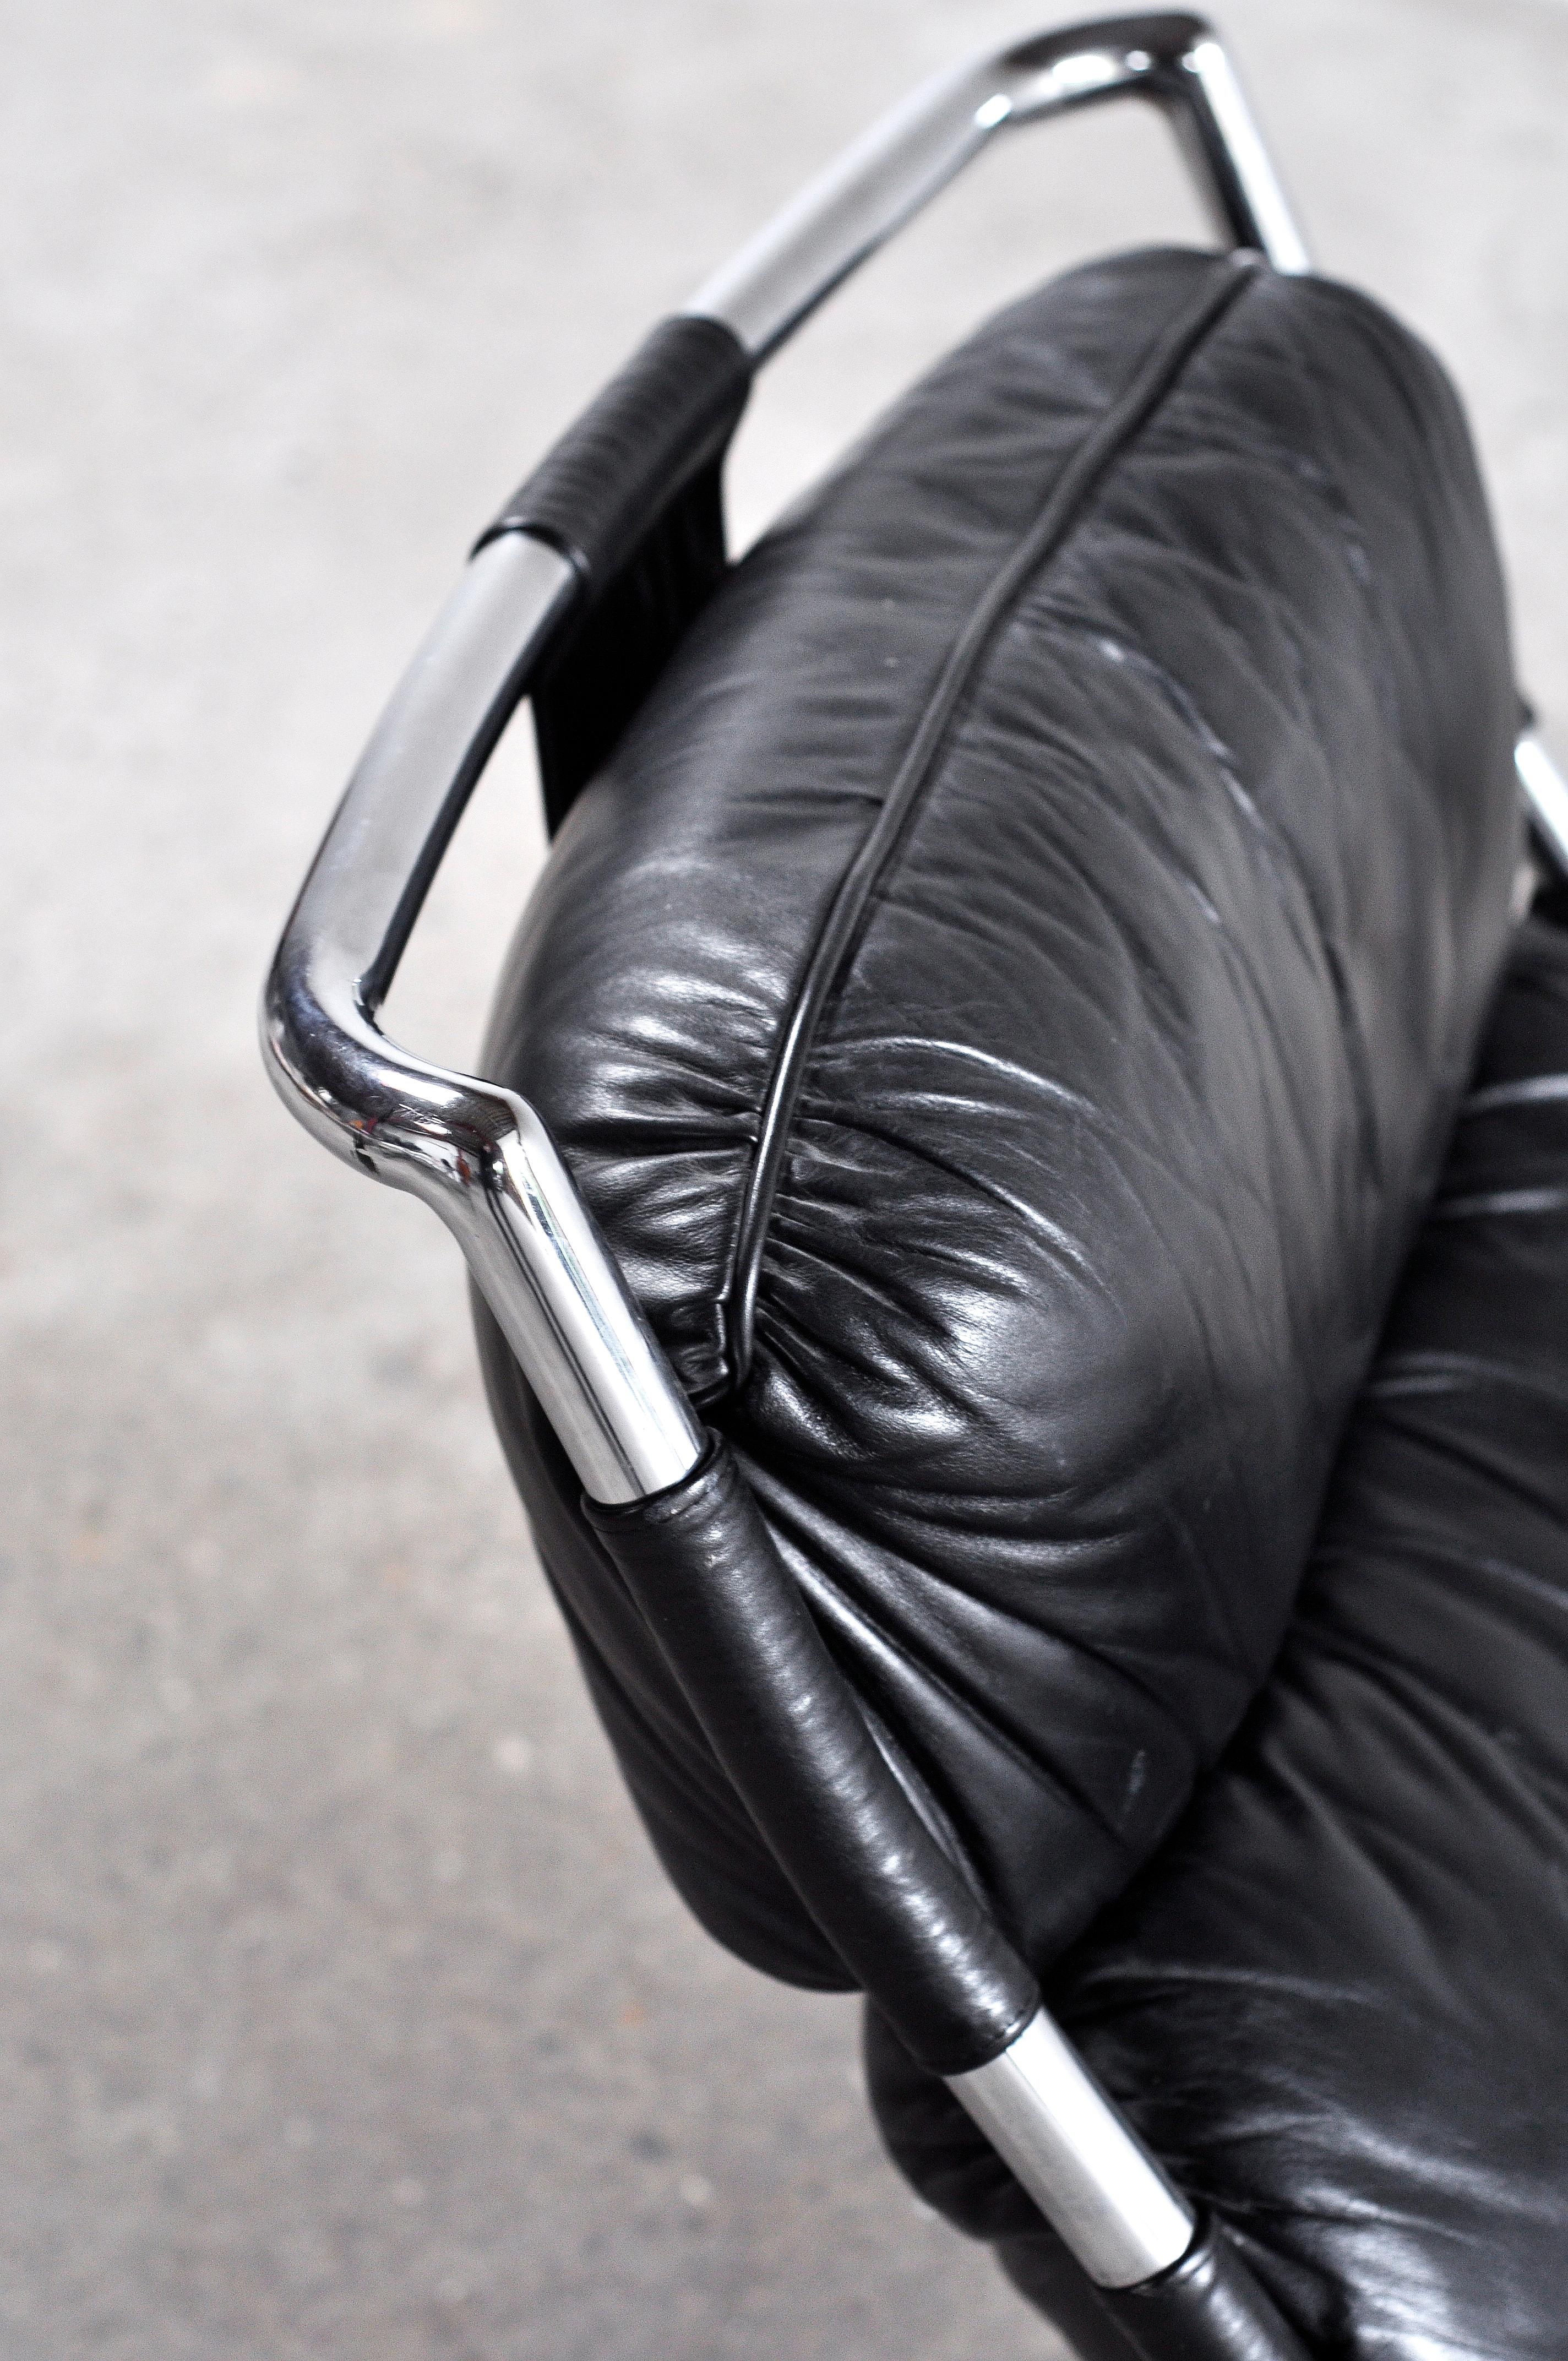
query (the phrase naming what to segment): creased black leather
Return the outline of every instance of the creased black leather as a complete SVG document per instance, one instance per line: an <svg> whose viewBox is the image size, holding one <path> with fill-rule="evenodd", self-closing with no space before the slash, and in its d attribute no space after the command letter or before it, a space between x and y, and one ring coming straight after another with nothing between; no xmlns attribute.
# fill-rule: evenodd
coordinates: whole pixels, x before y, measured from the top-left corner
<svg viewBox="0 0 1568 2361"><path fill-rule="evenodd" d="M1166 1849L1058 1970L1050 1996L1093 2066L1179 2177L1232 2225L1255 2268L1324 2354L1369 2361L1562 2361L1568 2330L1568 935L1532 920L1521 931L1443 1174L1342 1449L1313 1558L1281 1656L1254 1709ZM890 2143L931 2202L975 2233L1002 2238L1009 2269L1049 2308L1072 2268L946 2090L920 2080L874 2022L867 2037L878 2111Z"/></svg>
<svg viewBox="0 0 1568 2361"><path fill-rule="evenodd" d="M924 1822L869 1731L864 1716L836 1666L726 1444L716 1436L705 1459L685 1482L651 1499L615 1510L586 1503L586 1512L727 1772L802 1900L847 1966L924 2064L938 2074L962 2073L996 2057L1039 2008L1039 1986Z"/></svg>
<svg viewBox="0 0 1568 2361"><path fill-rule="evenodd" d="M992 639L817 1019L759 1268L753 1360L740 1393L728 1393L725 1300L771 1081L817 941L969 620L1157 348L1235 280L1223 258L1162 251L1093 266L1015 305L939 368L729 576L561 833L502 983L486 1062L544 1114L666 1345L729 1440L837 1659L879 1719L927 1817L960 1842L1031 1960L1052 1961L1161 1844L1259 1687L1288 1619L1336 1446L1440 1157L1501 955L1517 840L1507 621L1490 531L1458 404L1427 352L1364 297L1255 270L1123 443ZM772 1971L826 1985L844 1976L768 1853L576 1510L576 1492L493 1336L487 1360L510 1457L626 1772L680 1889L719 1938Z"/></svg>

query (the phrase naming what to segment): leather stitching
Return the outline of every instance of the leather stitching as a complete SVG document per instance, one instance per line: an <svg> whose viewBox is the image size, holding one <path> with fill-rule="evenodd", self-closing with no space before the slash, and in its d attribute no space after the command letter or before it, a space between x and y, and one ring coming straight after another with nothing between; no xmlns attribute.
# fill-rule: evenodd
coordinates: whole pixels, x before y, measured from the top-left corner
<svg viewBox="0 0 1568 2361"><path fill-rule="evenodd" d="M760 1266L806 1064L820 1018L855 945L873 895L898 849L923 791L936 775L966 698L975 686L991 647L1021 596L1066 540L1113 462L1156 414L1190 361L1260 268L1255 256L1235 256L1162 335L1124 392L1068 461L1038 514L970 612L924 710L881 809L839 884L788 1012L762 1113L751 1174L719 1303L726 1376L718 1400L734 1397L750 1373Z"/></svg>

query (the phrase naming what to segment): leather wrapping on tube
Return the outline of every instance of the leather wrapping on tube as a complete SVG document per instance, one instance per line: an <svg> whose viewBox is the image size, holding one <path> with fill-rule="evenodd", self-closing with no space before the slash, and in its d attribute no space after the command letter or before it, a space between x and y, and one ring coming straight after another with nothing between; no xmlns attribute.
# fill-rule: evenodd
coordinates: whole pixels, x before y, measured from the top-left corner
<svg viewBox="0 0 1568 2361"><path fill-rule="evenodd" d="M527 532L565 551L584 577L586 593L532 694L547 827L554 836L584 785L609 757L686 630L724 575L726 560L720 484L721 462L749 397L752 368L743 347L722 323L680 316L662 323L508 502L479 544L507 532Z"/></svg>
<svg viewBox="0 0 1568 2361"><path fill-rule="evenodd" d="M877 1746L777 1550L726 1444L715 1437L707 1456L682 1485L624 1509L583 1503L741 1797L815 1919L920 2062L943 2076L968 2070L1000 2053L1038 2006L1037 1984L926 1827Z"/></svg>
<svg viewBox="0 0 1568 2361"><path fill-rule="evenodd" d="M631 556L655 517L727 446L744 409L752 379L750 359L734 334L718 321L679 316L662 323L509 500L478 545L507 531L526 531L558 545L577 560L595 587L606 583Z"/></svg>
<svg viewBox="0 0 1568 2361"><path fill-rule="evenodd" d="M1307 2361L1307 2350L1221 2231L1205 2222L1181 2262L1143 2288L1116 2291L1095 2289L1059 2242L1039 2238L1003 2242L999 2257L1014 2285L1068 2336L1080 2361Z"/></svg>

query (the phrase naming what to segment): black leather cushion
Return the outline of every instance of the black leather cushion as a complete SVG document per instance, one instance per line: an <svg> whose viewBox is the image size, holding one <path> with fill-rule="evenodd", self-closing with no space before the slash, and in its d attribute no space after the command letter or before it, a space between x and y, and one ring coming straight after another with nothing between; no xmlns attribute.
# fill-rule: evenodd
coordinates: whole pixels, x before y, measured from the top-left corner
<svg viewBox="0 0 1568 2361"><path fill-rule="evenodd" d="M1259 1686L1289 1616L1335 1447L1439 1160L1502 952L1517 836L1510 752L1515 714L1502 593L1482 495L1455 397L1428 353L1362 296L1194 253L1166 250L1082 269L1004 313L932 374L727 581L558 840L500 988L487 1065L542 1109L685 1378L734 1443L789 1563L927 1810L962 1844L1033 1960L1054 1959L1161 1843ZM481 1323L497 1416L600 1708L663 1858L698 1915L741 1954L801 1982L843 1983L843 1971L756 1836L577 1509L576 1488L494 1332Z"/></svg>
<svg viewBox="0 0 1568 2361"><path fill-rule="evenodd" d="M1464 2356L1558 2361L1568 2346L1568 937L1532 921L1517 949L1433 1211L1421 1234L1339 1460L1320 1537L1283 1652L1260 1700L1163 1853L1059 1970L1053 1997L1088 2056L1189 2190L1207 2197L1242 2234L1259 2270L1325 2352L1395 2361ZM1009 2259L1038 2294L1071 2277L1015 2186L942 2086L916 2076L885 2035L871 2041L878 2106L892 2144L926 2194L971 2228L1000 2236L1034 2229Z"/></svg>

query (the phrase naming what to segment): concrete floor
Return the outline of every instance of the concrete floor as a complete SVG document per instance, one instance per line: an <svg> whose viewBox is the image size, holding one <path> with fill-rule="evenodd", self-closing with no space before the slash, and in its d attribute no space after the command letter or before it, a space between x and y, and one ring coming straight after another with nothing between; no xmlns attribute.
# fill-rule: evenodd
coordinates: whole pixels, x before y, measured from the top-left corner
<svg viewBox="0 0 1568 2361"><path fill-rule="evenodd" d="M1053 2348L977 2254L915 2206L879 2156L859 2095L851 2006L779 1992L715 1951L663 1887L583 1700L481 1410L456 1257L427 1213L346 1175L288 1124L258 1071L251 1005L271 939L362 734L481 520L635 337L872 111L950 55L1031 21L988 0L81 0L9 12L0 202L9 404L3 442L5 1041L0 1813L0 2348L11 2361L577 2361L1043 2359ZM1437 342L1470 396L1518 593L1523 671L1545 708L1568 718L1568 6L1541 0L1237 0L1226 18L1325 262L1389 298ZM1018 143L858 286L769 379L736 460L736 515L751 532L916 364L1000 297L1080 254L1194 222L1155 124L1127 117ZM461 1060L540 849L522 743L498 758L392 1006L404 1038Z"/></svg>

